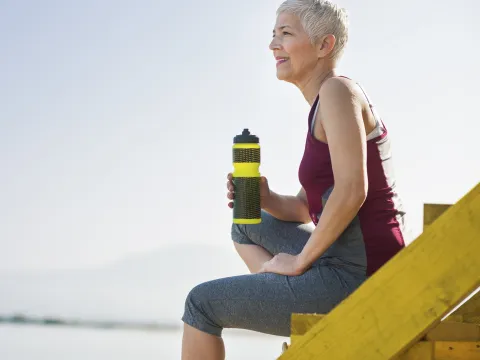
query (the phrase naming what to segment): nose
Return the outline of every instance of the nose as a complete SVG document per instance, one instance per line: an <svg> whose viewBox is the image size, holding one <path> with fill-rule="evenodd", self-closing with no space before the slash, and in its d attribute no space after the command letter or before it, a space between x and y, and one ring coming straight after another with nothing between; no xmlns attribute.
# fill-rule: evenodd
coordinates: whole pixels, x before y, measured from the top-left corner
<svg viewBox="0 0 480 360"><path fill-rule="evenodd" d="M273 38L269 46L269 49L273 51L273 50L277 50L281 49L281 47L279 43L278 44L278 39L275 38L277 37L273 37Z"/></svg>

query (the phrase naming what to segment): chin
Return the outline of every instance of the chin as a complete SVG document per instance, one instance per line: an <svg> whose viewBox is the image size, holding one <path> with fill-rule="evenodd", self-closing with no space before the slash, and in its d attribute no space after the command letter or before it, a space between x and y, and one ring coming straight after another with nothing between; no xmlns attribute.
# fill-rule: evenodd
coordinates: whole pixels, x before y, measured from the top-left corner
<svg viewBox="0 0 480 360"><path fill-rule="evenodd" d="M280 71L278 69L276 75L278 80L286 81L287 82L291 82L291 74L284 71Z"/></svg>

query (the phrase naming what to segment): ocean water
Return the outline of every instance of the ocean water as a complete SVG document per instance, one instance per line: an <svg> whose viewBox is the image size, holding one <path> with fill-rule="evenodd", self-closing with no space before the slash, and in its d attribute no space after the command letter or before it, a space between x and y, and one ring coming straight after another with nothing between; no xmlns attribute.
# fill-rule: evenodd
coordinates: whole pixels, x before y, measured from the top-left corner
<svg viewBox="0 0 480 360"><path fill-rule="evenodd" d="M128 330L113 330L23 325L0 325L0 360L103 360L107 359L124 360L180 360L182 331L151 332ZM286 338L227 329L223 331L227 360L275 360L281 353L282 342L287 340Z"/></svg>

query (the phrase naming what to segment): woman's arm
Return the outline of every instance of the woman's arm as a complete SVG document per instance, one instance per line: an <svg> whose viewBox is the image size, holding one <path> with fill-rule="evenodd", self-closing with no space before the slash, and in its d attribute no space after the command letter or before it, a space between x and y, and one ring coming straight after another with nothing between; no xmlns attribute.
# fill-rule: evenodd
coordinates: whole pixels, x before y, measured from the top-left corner
<svg viewBox="0 0 480 360"><path fill-rule="evenodd" d="M318 114L327 138L331 159L334 177L334 188L323 210L322 214L316 227L303 250L297 257L298 272L302 272L321 256L341 234L356 215L365 200L368 189L368 184L366 164L366 136L365 127L362 115L362 105L351 82L342 78L332 78L325 82L320 91L320 96L322 100ZM316 121L314 132L318 137L320 132L320 121Z"/></svg>
<svg viewBox="0 0 480 360"><path fill-rule="evenodd" d="M264 210L266 211L276 218L285 221L307 223L311 222L309 214L308 205L305 191L302 187L296 196L286 195L280 195L272 191L270 193L263 206Z"/></svg>

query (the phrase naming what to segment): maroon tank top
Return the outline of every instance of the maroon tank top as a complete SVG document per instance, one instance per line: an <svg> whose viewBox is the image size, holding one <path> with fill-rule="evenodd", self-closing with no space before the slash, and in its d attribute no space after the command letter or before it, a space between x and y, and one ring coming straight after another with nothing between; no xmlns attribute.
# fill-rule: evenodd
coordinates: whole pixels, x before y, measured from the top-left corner
<svg viewBox="0 0 480 360"><path fill-rule="evenodd" d="M367 275L371 275L405 246L404 234L405 230L404 214L402 203L396 191L395 178L393 170L390 139L387 130L364 92L377 122L377 127L367 138L367 158L368 192L364 203L357 214L365 248L365 252L367 264ZM306 192L311 220L316 226L329 195L334 186L334 178L328 144L318 140L313 136L312 125L319 101L318 95L308 115L308 128L304 153L298 171L299 180Z"/></svg>

